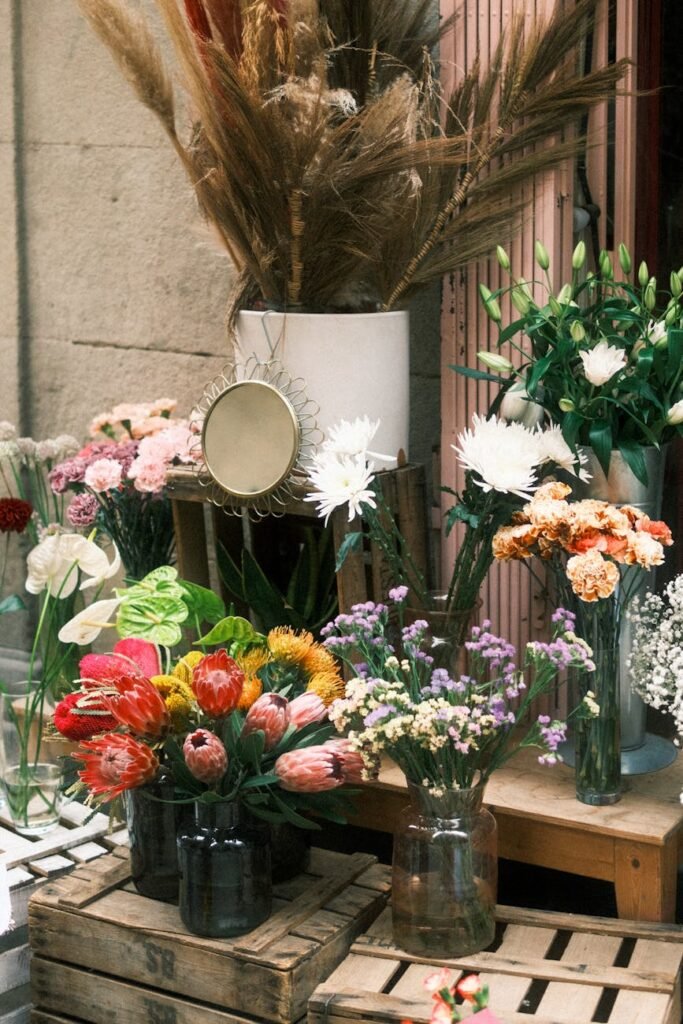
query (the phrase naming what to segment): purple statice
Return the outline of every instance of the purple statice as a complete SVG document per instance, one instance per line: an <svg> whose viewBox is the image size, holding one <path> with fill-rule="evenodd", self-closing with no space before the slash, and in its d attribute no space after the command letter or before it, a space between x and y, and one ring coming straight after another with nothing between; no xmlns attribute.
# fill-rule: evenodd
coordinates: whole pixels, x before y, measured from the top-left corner
<svg viewBox="0 0 683 1024"><path fill-rule="evenodd" d="M466 649L488 664L489 670L497 670L503 665L512 661L516 656L516 647L507 640L494 634L489 631L490 624L487 619L480 627L474 627L471 632L473 638L465 643Z"/></svg>
<svg viewBox="0 0 683 1024"><path fill-rule="evenodd" d="M528 648L534 657L545 658L559 669L565 669L570 667L581 668L590 672L594 667L588 650L582 643L568 642L563 636L559 636L549 643L538 641L529 642Z"/></svg>
<svg viewBox="0 0 683 1024"><path fill-rule="evenodd" d="M461 694L465 692L470 681L468 677L462 677L457 680L452 679L446 669L438 668L433 670L428 684L422 688L421 693L424 697L437 696L446 696L450 694Z"/></svg>
<svg viewBox="0 0 683 1024"><path fill-rule="evenodd" d="M75 527L88 527L93 524L100 506L95 495L88 493L84 493L75 495L66 511L66 516L69 522Z"/></svg>
<svg viewBox="0 0 683 1024"><path fill-rule="evenodd" d="M554 764L560 759L557 753L558 747L566 741L566 724L558 721L552 721L548 715L540 715L537 719L541 738L549 750L539 757L539 762L543 764Z"/></svg>
<svg viewBox="0 0 683 1024"><path fill-rule="evenodd" d="M396 706L391 704L383 704L368 714L363 721L366 728L371 728L388 716L397 712Z"/></svg>
<svg viewBox="0 0 683 1024"><path fill-rule="evenodd" d="M559 625L562 630L566 632L571 632L575 629L576 616L574 613L561 607L558 607L551 617L551 622L556 625Z"/></svg>
<svg viewBox="0 0 683 1024"><path fill-rule="evenodd" d="M389 590L388 595L389 599L395 603L400 604L406 600L408 593L408 586L400 585Z"/></svg>

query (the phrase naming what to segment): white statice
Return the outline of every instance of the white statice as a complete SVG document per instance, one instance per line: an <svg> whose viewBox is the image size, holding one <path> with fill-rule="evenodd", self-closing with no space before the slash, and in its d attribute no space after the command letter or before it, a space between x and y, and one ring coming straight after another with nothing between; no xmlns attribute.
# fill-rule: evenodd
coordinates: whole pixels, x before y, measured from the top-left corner
<svg viewBox="0 0 683 1024"><path fill-rule="evenodd" d="M370 450L370 445L380 425L380 420L371 421L367 415L351 421L342 420L329 428L326 438L322 445L322 450L336 455L341 458L346 457L363 456L366 460L368 456L383 461L394 461L395 457L390 455L386 455Z"/></svg>
<svg viewBox="0 0 683 1024"><path fill-rule="evenodd" d="M582 361L585 376L590 383L596 386L602 386L610 380L626 366L628 361L624 350L615 346L610 345L604 338L593 349L586 351L581 351L579 355Z"/></svg>
<svg viewBox="0 0 683 1024"><path fill-rule="evenodd" d="M588 457L582 452L575 453L569 446L563 436L559 425L554 424L537 434L539 449L539 464L553 463L558 467L574 475L587 482L592 477L584 467Z"/></svg>
<svg viewBox="0 0 683 1024"><path fill-rule="evenodd" d="M538 435L518 423L507 423L494 417L489 420L474 413L472 429L467 429L458 435L457 444L452 446L464 468L472 472L476 483L486 492L493 490L516 495L522 498L530 498L538 483L536 472L539 460Z"/></svg>
<svg viewBox="0 0 683 1024"><path fill-rule="evenodd" d="M339 457L331 452L321 452L316 456L313 466L309 471L309 477L315 491L305 496L304 500L318 503L318 514L325 517L326 524L331 514L336 508L348 505L348 521L362 514L362 505L377 508L372 485L374 474L374 466L361 455L353 457Z"/></svg>
<svg viewBox="0 0 683 1024"><path fill-rule="evenodd" d="M81 611L62 627L58 634L59 641L68 644L72 643L82 646L92 643L104 628L113 628L115 624L109 621L121 602L122 598L114 598L95 602Z"/></svg>

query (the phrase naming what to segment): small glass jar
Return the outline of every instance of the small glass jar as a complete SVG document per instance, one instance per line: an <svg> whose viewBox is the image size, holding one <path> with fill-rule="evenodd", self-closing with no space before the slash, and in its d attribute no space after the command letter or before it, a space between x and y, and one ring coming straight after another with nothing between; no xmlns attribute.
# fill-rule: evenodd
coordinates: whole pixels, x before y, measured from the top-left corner
<svg viewBox="0 0 683 1024"><path fill-rule="evenodd" d="M177 840L180 875L179 908L183 924L194 934L213 937L231 937L249 932L268 918L271 912L272 892L270 843L269 828L249 815L238 802L219 802L208 804L198 800L194 805L194 819L181 825Z"/></svg>
<svg viewBox="0 0 683 1024"><path fill-rule="evenodd" d="M163 768L156 780L144 786L129 790L124 794L127 825L129 837L132 880L138 892L145 897L169 902L178 900L179 880L177 846L177 833L188 807L173 802L175 791L173 778Z"/></svg>
<svg viewBox="0 0 683 1024"><path fill-rule="evenodd" d="M411 804L403 813L394 840L392 876L392 908L394 940L400 948L420 956L456 957L480 951L490 945L495 935L495 909L497 889L497 826L492 814L483 807L483 786L460 790L443 790L439 795L435 790L408 782Z"/></svg>

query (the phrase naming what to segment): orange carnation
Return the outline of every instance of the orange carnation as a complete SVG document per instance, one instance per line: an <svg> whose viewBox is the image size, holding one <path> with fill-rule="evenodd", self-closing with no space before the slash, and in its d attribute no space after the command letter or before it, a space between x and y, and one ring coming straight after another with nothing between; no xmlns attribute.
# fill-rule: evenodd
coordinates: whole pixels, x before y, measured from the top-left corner
<svg viewBox="0 0 683 1024"><path fill-rule="evenodd" d="M494 557L501 560L528 558L532 556L531 548L538 538L539 530L533 525L528 523L502 527L498 530L493 539L492 546Z"/></svg>
<svg viewBox="0 0 683 1024"><path fill-rule="evenodd" d="M585 553L576 555L568 560L566 571L574 592L581 600L589 603L611 596L615 589L620 577L618 568L615 564L604 559L598 550L593 548Z"/></svg>

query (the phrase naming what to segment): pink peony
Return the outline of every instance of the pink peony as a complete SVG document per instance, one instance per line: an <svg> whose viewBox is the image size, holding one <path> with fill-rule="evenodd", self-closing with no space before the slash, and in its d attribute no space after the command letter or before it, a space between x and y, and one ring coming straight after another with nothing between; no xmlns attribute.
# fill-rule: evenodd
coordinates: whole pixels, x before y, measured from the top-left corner
<svg viewBox="0 0 683 1024"><path fill-rule="evenodd" d="M336 752L325 746L317 745L284 753L275 762L274 771L278 775L282 789L294 792L321 792L339 787L344 782L341 759Z"/></svg>
<svg viewBox="0 0 683 1024"><path fill-rule="evenodd" d="M200 781L209 784L216 782L223 777L227 769L228 760L225 748L221 740L213 733L203 728L199 728L186 737L183 746L183 752L187 766L192 775Z"/></svg>
<svg viewBox="0 0 683 1024"><path fill-rule="evenodd" d="M122 468L119 462L111 458L101 458L90 464L85 472L85 483L93 490L99 492L114 490L121 486Z"/></svg>
<svg viewBox="0 0 683 1024"><path fill-rule="evenodd" d="M287 722L299 729L316 722L320 722L327 718L327 708L317 693L307 692L293 699L287 707Z"/></svg>
<svg viewBox="0 0 683 1024"><path fill-rule="evenodd" d="M97 499L94 495L88 493L76 494L66 510L66 516L71 525L78 527L84 527L91 526L95 520L99 506Z"/></svg>
<svg viewBox="0 0 683 1024"><path fill-rule="evenodd" d="M242 731L243 738L258 730L263 731L265 738L265 751L272 750L282 738L287 728L288 722L288 702L284 697L273 693L264 693L252 705L247 714Z"/></svg>

